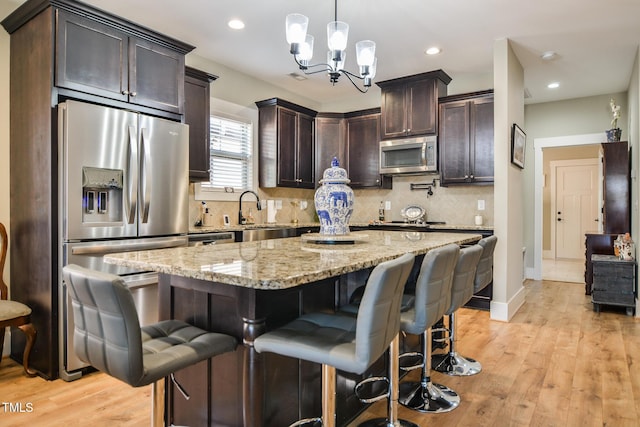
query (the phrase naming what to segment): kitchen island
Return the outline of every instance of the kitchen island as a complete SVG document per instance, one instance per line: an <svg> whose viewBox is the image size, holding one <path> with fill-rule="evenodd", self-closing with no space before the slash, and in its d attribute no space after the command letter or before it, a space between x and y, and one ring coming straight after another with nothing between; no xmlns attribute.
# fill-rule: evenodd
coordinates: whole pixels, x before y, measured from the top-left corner
<svg viewBox="0 0 640 427"><path fill-rule="evenodd" d="M333 311L347 302L350 292L364 282L371 268L382 262L410 252L420 257L430 250L451 243L463 244L478 241L482 235L454 233L369 230L350 234L352 244L317 244L307 236L263 241L133 252L105 256L106 262L159 272L159 311L161 319L182 319L202 328L233 335L242 343L235 351L198 364L177 373L176 377L192 396L188 402L167 383L167 422L180 425L241 426L263 427L287 425L297 418L320 415L320 365L271 354L258 354L251 345L258 335L282 325L303 313L314 311ZM346 425L363 407L353 395L353 387L360 377L338 372L338 390L337 425ZM372 372L384 371L384 359L372 366Z"/></svg>

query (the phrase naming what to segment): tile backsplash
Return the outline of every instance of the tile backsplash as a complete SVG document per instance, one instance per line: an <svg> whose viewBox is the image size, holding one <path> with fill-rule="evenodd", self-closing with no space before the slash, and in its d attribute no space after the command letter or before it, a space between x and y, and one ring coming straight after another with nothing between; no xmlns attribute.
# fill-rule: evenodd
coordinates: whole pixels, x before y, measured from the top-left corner
<svg viewBox="0 0 640 427"><path fill-rule="evenodd" d="M355 198L354 211L351 218L351 223L366 223L378 219L378 210L381 202L390 202L391 208L385 212L385 220L402 220L401 210L408 205L420 205L425 209L428 221L442 221L452 225L474 225L475 215L482 215L484 225L494 226L494 197L492 185L478 185L441 187L437 184L432 190L434 194L428 195L427 189L411 190L411 183L420 184L431 183L436 176L424 175L419 176L397 176L393 178L393 190L354 190ZM257 223L267 223L266 200L281 200L283 209L277 210L276 223L289 223L296 219L301 223L317 222L313 199L316 190L283 188L261 188L258 192L263 205L263 211L257 211L253 199L242 201L246 213L250 207ZM238 215L238 202L219 202L209 201L207 203L215 226L223 226L223 215L229 215L232 224L236 224ZM195 199L194 184L190 184L190 224L192 225L199 219L201 202ZM478 201L483 201L485 210L478 210ZM306 209L300 209L300 201L307 201Z"/></svg>

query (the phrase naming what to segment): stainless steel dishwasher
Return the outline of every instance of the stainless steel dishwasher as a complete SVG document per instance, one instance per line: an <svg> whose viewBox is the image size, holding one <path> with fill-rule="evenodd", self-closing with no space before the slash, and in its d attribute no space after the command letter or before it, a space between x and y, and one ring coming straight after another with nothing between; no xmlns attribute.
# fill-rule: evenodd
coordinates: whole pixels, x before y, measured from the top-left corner
<svg viewBox="0 0 640 427"><path fill-rule="evenodd" d="M228 232L216 232L200 233L190 234L188 239L189 241L189 246L197 246L219 244L231 243L235 242L235 233L230 231Z"/></svg>

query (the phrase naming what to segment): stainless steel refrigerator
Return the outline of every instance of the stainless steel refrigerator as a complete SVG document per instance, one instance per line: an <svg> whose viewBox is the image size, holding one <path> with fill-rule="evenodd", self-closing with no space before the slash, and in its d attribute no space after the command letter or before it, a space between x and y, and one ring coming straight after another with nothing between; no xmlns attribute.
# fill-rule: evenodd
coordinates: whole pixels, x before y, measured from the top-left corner
<svg viewBox="0 0 640 427"><path fill-rule="evenodd" d="M59 229L61 252L59 269L68 264L75 264L120 275L132 290L142 325L155 321L157 317L157 274L104 264L102 258L105 253L183 246L188 245L188 125L130 111L70 100L58 105L59 177L60 200ZM60 377L68 381L80 377L86 365L76 357L73 348L72 310L61 273L60 280Z"/></svg>

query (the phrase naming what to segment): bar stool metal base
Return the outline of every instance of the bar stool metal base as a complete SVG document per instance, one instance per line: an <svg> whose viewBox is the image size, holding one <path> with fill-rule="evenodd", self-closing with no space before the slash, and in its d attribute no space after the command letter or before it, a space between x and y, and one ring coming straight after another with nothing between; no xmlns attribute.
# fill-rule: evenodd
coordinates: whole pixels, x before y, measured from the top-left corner
<svg viewBox="0 0 640 427"><path fill-rule="evenodd" d="M440 384L436 384L429 381L425 384L418 382L405 382L400 384L400 394L399 403L407 408L421 412L428 413L442 413L451 411L459 405L460 401L460 397L456 392L445 386Z"/></svg>
<svg viewBox="0 0 640 427"><path fill-rule="evenodd" d="M465 357L455 352L451 352L444 354L432 354L432 367L437 371L452 376L468 376L475 375L481 372L482 368L481 363L474 359Z"/></svg>

